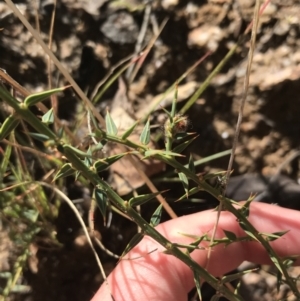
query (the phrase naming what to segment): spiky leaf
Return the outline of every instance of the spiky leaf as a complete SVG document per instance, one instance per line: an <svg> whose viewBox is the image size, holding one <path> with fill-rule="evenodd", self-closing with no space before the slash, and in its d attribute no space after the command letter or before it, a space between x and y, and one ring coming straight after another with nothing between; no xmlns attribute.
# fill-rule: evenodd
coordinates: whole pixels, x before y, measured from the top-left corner
<svg viewBox="0 0 300 301"><path fill-rule="evenodd" d="M174 147L172 151L176 153L180 153L195 140L198 136L195 137L194 137L191 139L186 141L179 145L178 146Z"/></svg>
<svg viewBox="0 0 300 301"><path fill-rule="evenodd" d="M148 119L144 127L140 136L140 142L145 145L148 145L150 141L150 120Z"/></svg>
<svg viewBox="0 0 300 301"><path fill-rule="evenodd" d="M106 138L106 133L101 129L97 129L97 127L94 131L93 135L99 140L102 140L105 136Z"/></svg>
<svg viewBox="0 0 300 301"><path fill-rule="evenodd" d="M158 225L159 224L161 220L162 210L162 204L160 204L155 211L152 216L150 220L150 225L154 227Z"/></svg>
<svg viewBox="0 0 300 301"><path fill-rule="evenodd" d="M53 180L53 182L59 179L59 178L63 178L71 175L75 173L75 171L72 167L70 163L65 163L67 164L64 164L56 174Z"/></svg>
<svg viewBox="0 0 300 301"><path fill-rule="evenodd" d="M245 202L242 208L240 209L239 210L243 216L247 218L249 217L250 209L250 205L252 201L252 198L251 200L247 200L246 204Z"/></svg>
<svg viewBox="0 0 300 301"><path fill-rule="evenodd" d="M289 230L283 231L271 233L259 233L262 234L267 241L274 241L286 234L286 233L290 231Z"/></svg>
<svg viewBox="0 0 300 301"><path fill-rule="evenodd" d="M64 128L62 127L58 129L57 134L58 138L61 139L63 135L64 131Z"/></svg>
<svg viewBox="0 0 300 301"><path fill-rule="evenodd" d="M289 256L289 257L284 259L283 264L286 268L290 268L295 262L299 257L299 255L295 255L293 256Z"/></svg>
<svg viewBox="0 0 300 301"><path fill-rule="evenodd" d="M259 241L258 240L252 232L248 230L246 225L245 225L243 221L239 221L239 224L240 226L244 231L247 235L255 241Z"/></svg>
<svg viewBox="0 0 300 301"><path fill-rule="evenodd" d="M109 167L111 165L129 153L122 153L120 154L119 154L96 161L93 166L94 166L94 168L97 172L98 173L103 171Z"/></svg>
<svg viewBox="0 0 300 301"><path fill-rule="evenodd" d="M158 195L162 193L163 192L155 192L157 193L152 193L143 195L139 195L139 196L131 198L129 201L129 205L132 207L141 205L149 201L154 198Z"/></svg>
<svg viewBox="0 0 300 301"><path fill-rule="evenodd" d="M236 237L235 233L232 232L227 230L223 230L224 233L227 238L231 241L235 241L237 237Z"/></svg>
<svg viewBox="0 0 300 301"><path fill-rule="evenodd" d="M35 223L39 214L35 209L27 209L23 211L22 212L22 216L28 220L33 223ZM36 231L38 230L37 228Z"/></svg>
<svg viewBox="0 0 300 301"><path fill-rule="evenodd" d="M189 160L188 167L191 172L196 173L194 162L192 155L190 154Z"/></svg>
<svg viewBox="0 0 300 301"><path fill-rule="evenodd" d="M121 138L123 140L127 139L132 133L136 127L139 122L139 120L137 120L131 127L124 132Z"/></svg>
<svg viewBox="0 0 300 301"><path fill-rule="evenodd" d="M84 165L85 164L89 169L92 164L92 159L88 157L85 157L83 161Z"/></svg>
<svg viewBox="0 0 300 301"><path fill-rule="evenodd" d="M107 201L107 196L104 190L100 189L101 188L96 187L94 193L95 198L96 202L97 205L101 213L104 218L106 217Z"/></svg>
<svg viewBox="0 0 300 301"><path fill-rule="evenodd" d="M63 87L50 90L41 92L39 93L32 94L25 98L24 103L27 107L34 105L48 98L52 95L63 91L70 86L65 86L67 87Z"/></svg>
<svg viewBox="0 0 300 301"><path fill-rule="evenodd" d="M188 179L184 173L180 172L179 171L178 175L180 179L184 189L187 197L188 197L189 189L189 183Z"/></svg>
<svg viewBox="0 0 300 301"><path fill-rule="evenodd" d="M7 117L1 127L0 132L0 141L4 139L7 136L16 128L19 123L19 119L17 119L14 115L10 115L8 118Z"/></svg>
<svg viewBox="0 0 300 301"><path fill-rule="evenodd" d="M159 150L149 150L145 151L143 159L156 155L169 156L173 156L184 157L183 155L169 151Z"/></svg>
<svg viewBox="0 0 300 301"><path fill-rule="evenodd" d="M185 194L178 199L176 200L179 201L186 199L189 195L189 197L194 194L202 190L202 188L200 187L195 187L191 188L188 192L188 194Z"/></svg>
<svg viewBox="0 0 300 301"><path fill-rule="evenodd" d="M94 153L102 150L106 143L106 141L102 141L104 140L101 141L97 143L99 144L93 145L91 147L91 151L92 155Z"/></svg>
<svg viewBox="0 0 300 301"><path fill-rule="evenodd" d="M179 142L177 143L183 142L186 138L192 136L190 135L195 135L195 133L193 133L179 132L181 133L177 133L174 139L174 141Z"/></svg>
<svg viewBox="0 0 300 301"><path fill-rule="evenodd" d="M46 124L53 124L54 120L54 115L53 108L52 108L42 116L42 122Z"/></svg>
<svg viewBox="0 0 300 301"><path fill-rule="evenodd" d="M112 135L116 135L118 131L118 130L108 110L107 111L105 119L106 125L106 130L108 134Z"/></svg>
<svg viewBox="0 0 300 301"><path fill-rule="evenodd" d="M231 282L236 280L239 279L246 274L254 272L258 270L258 268L254 268L254 269L247 270L232 274L227 275L222 277L221 280L222 285L224 283L226 283Z"/></svg>
<svg viewBox="0 0 300 301"><path fill-rule="evenodd" d="M200 300L202 300L201 289L200 277L199 273L195 270L193 271L194 273L194 281L198 296Z"/></svg>
<svg viewBox="0 0 300 301"><path fill-rule="evenodd" d="M143 239L144 235L142 233L139 233L135 234L133 238L130 241L123 252L121 256L122 259L130 250L131 250Z"/></svg>
<svg viewBox="0 0 300 301"><path fill-rule="evenodd" d="M49 137L43 134L37 133L33 133L29 132L28 135L37 140L43 142L49 141L50 139Z"/></svg>
<svg viewBox="0 0 300 301"><path fill-rule="evenodd" d="M70 152L72 152L81 158L90 158L92 157L91 153L87 152L84 152L80 150L79 149L74 147L70 145L65 145L64 147L66 148L67 147Z"/></svg>

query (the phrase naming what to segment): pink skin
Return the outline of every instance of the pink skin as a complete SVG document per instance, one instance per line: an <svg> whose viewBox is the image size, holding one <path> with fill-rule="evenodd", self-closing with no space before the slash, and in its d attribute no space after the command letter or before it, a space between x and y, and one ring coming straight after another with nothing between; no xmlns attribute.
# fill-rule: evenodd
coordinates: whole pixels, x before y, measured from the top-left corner
<svg viewBox="0 0 300 301"><path fill-rule="evenodd" d="M149 237L145 237L140 244L131 251L126 257L134 260L122 260L108 278L109 288L104 283L91 301L111 301L110 290L116 301L141 301L164 301L187 300L187 293L194 287L193 275L188 267L175 257L161 253L165 249ZM250 207L250 221L258 231L269 233L286 230L290 231L279 239L270 243L279 256L287 256L300 254L300 212L262 203L252 203ZM256 242L242 242L232 244L225 248L222 244L214 248L207 268L207 249L194 251L191 257L215 276L220 276L232 270L245 260L262 264L267 264L271 263L266 251ZM158 226L157 229L172 242L189 243L193 240L181 234L183 233L201 236L205 233L211 234L216 218L216 211L205 211L171 220ZM236 221L235 216L228 212L222 212L217 231L216 238L224 238L223 229L233 232L239 237L246 235ZM207 247L208 243L201 243L202 247ZM300 257L295 264L300 265ZM149 254L152 250L157 250Z"/></svg>

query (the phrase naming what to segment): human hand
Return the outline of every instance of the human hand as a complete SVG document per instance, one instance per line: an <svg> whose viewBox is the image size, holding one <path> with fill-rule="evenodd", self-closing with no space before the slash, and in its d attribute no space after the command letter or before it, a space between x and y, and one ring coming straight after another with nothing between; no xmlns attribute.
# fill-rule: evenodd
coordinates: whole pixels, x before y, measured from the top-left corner
<svg viewBox="0 0 300 301"><path fill-rule="evenodd" d="M112 301L111 292L115 301L132 301L139 300L164 301L187 300L187 294L194 286L193 274L189 267L173 256L162 253L164 248L147 235L139 245L127 254L126 258L133 260L122 260L108 278L109 287L104 283L91 301ZM282 257L300 254L300 212L267 204L253 202L250 206L250 213L249 220L258 231L268 233L289 230L284 236L270 243L277 254ZM199 245L206 249L193 251L190 256L210 273L216 276L221 276L235 268L245 260L261 264L270 264L271 262L265 249L258 242L236 242L226 247L219 245L213 248L208 266L207 262L208 242L203 242ZM217 213L210 210L174 219L157 226L156 229L172 242L188 244L194 240L182 234L182 233L200 236L206 233L211 236ZM223 229L234 232L238 238L246 235L240 227L234 215L225 211L221 214L215 238L224 238ZM300 257L294 264L300 265Z"/></svg>

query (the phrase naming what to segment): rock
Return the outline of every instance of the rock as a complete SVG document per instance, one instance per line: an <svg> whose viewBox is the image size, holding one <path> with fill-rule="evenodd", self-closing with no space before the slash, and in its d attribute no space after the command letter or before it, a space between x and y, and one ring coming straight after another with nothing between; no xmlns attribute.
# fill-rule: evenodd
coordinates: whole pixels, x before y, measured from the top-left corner
<svg viewBox="0 0 300 301"><path fill-rule="evenodd" d="M188 45L190 46L194 46L205 47L209 50L211 51L215 51L218 47L219 43L223 36L221 29L217 26L216 26L205 24L191 31L188 35Z"/></svg>
<svg viewBox="0 0 300 301"><path fill-rule="evenodd" d="M100 30L104 35L106 37L116 44L126 44L135 43L138 35L139 28L131 14L122 10L121 12L117 12L107 18L105 22L101 25Z"/></svg>
<svg viewBox="0 0 300 301"><path fill-rule="evenodd" d="M166 9L166 10L171 8L177 5L178 5L179 1L177 0L163 0L161 4L164 9Z"/></svg>
<svg viewBox="0 0 300 301"><path fill-rule="evenodd" d="M275 24L274 29L273 29L275 34L278 35L282 36L286 34L287 34L290 29L290 24L286 21L288 20L283 19L281 20Z"/></svg>

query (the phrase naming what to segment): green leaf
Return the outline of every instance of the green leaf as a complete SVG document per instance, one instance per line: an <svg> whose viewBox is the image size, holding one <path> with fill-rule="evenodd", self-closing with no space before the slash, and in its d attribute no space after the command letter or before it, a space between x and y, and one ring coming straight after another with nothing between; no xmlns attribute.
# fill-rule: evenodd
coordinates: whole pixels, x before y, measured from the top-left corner
<svg viewBox="0 0 300 301"><path fill-rule="evenodd" d="M52 95L63 91L70 86L65 86L67 87L63 87L37 93L30 95L29 96L25 98L24 103L26 107L28 107L36 104L48 98Z"/></svg>
<svg viewBox="0 0 300 301"><path fill-rule="evenodd" d="M276 232L269 234L271 233L262 233L264 232L260 233L260 234L264 236L265 240L270 241L274 241L286 234L286 233L290 231L288 230L284 231Z"/></svg>
<svg viewBox="0 0 300 301"><path fill-rule="evenodd" d="M254 269L247 270L239 272L234 274L230 274L222 277L221 280L221 282L222 284L234 281L238 279L239 279L246 274L254 272L258 270L258 268L254 268Z"/></svg>
<svg viewBox="0 0 300 301"><path fill-rule="evenodd" d="M252 198L251 200L247 200L246 204L245 202L243 206L243 208L242 206L239 210L243 216L247 218L249 217L250 209L250 205L252 201Z"/></svg>
<svg viewBox="0 0 300 301"><path fill-rule="evenodd" d="M94 172L89 169L82 161L77 155L72 148L68 145L63 145L63 146L59 148L63 151L62 152L68 159L72 165L73 168L79 171L84 172L85 176L93 182L94 182L97 177Z"/></svg>
<svg viewBox="0 0 300 301"><path fill-rule="evenodd" d="M202 239L206 238L206 235L205 235L198 237L196 240L189 245L190 247L191 248L187 247L187 250L189 251L189 255L190 254L196 250L202 249L206 249L199 246L199 244L204 240Z"/></svg>
<svg viewBox="0 0 300 301"><path fill-rule="evenodd" d="M253 233L246 229L245 230L245 226L241 226L244 225L244 224L240 222L241 223L239 223L241 227L247 235L253 239L254 241L258 241L258 240Z"/></svg>
<svg viewBox="0 0 300 301"><path fill-rule="evenodd" d="M135 234L133 238L130 241L123 252L121 256L121 258L123 257L131 250L143 239L144 235L142 233L139 233Z"/></svg>
<svg viewBox="0 0 300 301"><path fill-rule="evenodd" d="M152 216L150 220L150 225L154 227L158 225L159 224L161 220L162 210L163 207L162 204L160 204L155 211Z"/></svg>
<svg viewBox="0 0 300 301"><path fill-rule="evenodd" d="M37 140L43 142L49 141L50 139L50 137L43 134L37 133L35 133L29 132L28 135Z"/></svg>
<svg viewBox="0 0 300 301"><path fill-rule="evenodd" d="M139 120L137 120L131 127L124 132L121 138L123 140L127 139L132 133L136 127L139 122Z"/></svg>
<svg viewBox="0 0 300 301"><path fill-rule="evenodd" d="M0 83L0 98L2 99L15 110L18 111L20 108L20 102L11 95L1 82Z"/></svg>
<svg viewBox="0 0 300 301"><path fill-rule="evenodd" d="M105 141L103 140L106 136L106 132L105 132L101 129L99 128L97 129L98 128L94 129L93 136L97 138L96 139Z"/></svg>
<svg viewBox="0 0 300 301"><path fill-rule="evenodd" d="M252 241L256 241L260 242L259 241L256 237L255 234L248 230L247 225L243 222L245 221L239 220L238 221L240 226L249 237L249 241L254 240ZM258 232L255 233L258 234Z"/></svg>
<svg viewBox="0 0 300 301"><path fill-rule="evenodd" d="M52 107L49 111L42 116L42 122L46 124L53 124L54 120L54 114L53 109Z"/></svg>
<svg viewBox="0 0 300 301"><path fill-rule="evenodd" d="M195 174L196 172L193 158L191 154L190 154L188 166L189 170Z"/></svg>
<svg viewBox="0 0 300 301"><path fill-rule="evenodd" d="M140 142L144 145L148 145L150 141L150 120L148 119L144 127L140 136Z"/></svg>
<svg viewBox="0 0 300 301"><path fill-rule="evenodd" d="M27 209L22 211L22 216L24 217L28 220L35 223L39 214L39 212L38 212L34 209Z"/></svg>
<svg viewBox="0 0 300 301"><path fill-rule="evenodd" d="M2 140L7 136L16 128L19 123L19 119L17 119L14 115L10 115L10 116L6 118L1 127L0 132L0 141Z"/></svg>
<svg viewBox="0 0 300 301"><path fill-rule="evenodd" d="M223 231L226 237L231 241L235 241L237 238L235 234L236 233L234 233L230 231L224 230L223 228Z"/></svg>
<svg viewBox="0 0 300 301"><path fill-rule="evenodd" d="M184 189L187 197L188 197L189 189L189 183L188 179L184 173L180 172L179 171L178 175L180 179Z"/></svg>
<svg viewBox="0 0 300 301"><path fill-rule="evenodd" d="M203 177L204 180L208 180L213 179L220 177L224 177L226 175L227 171L221 171L217 172L208 174L205 174Z"/></svg>
<svg viewBox="0 0 300 301"><path fill-rule="evenodd" d="M290 268L299 257L299 255L295 255L294 257L291 257L284 259L283 264L287 269Z"/></svg>
<svg viewBox="0 0 300 301"><path fill-rule="evenodd" d="M175 201L180 201L186 199L192 195L202 190L204 190L200 187L195 187L191 188L188 192L188 196L187 194L185 194Z"/></svg>
<svg viewBox="0 0 300 301"><path fill-rule="evenodd" d="M145 151L143 159L156 155L169 156L173 156L184 157L183 155L169 151L161 150L149 150Z"/></svg>
<svg viewBox="0 0 300 301"><path fill-rule="evenodd" d="M87 109L88 117L89 118L90 118L95 129L97 129L101 130L99 127L98 123L94 115L90 109Z"/></svg>
<svg viewBox="0 0 300 301"><path fill-rule="evenodd" d="M173 149L172 151L176 153L180 153L195 140L198 136L197 136L195 137L194 137L191 139L187 141L186 141L179 145L174 148Z"/></svg>
<svg viewBox="0 0 300 301"><path fill-rule="evenodd" d="M202 300L201 289L200 277L199 273L195 270L193 271L194 273L194 281L198 296L200 300Z"/></svg>
<svg viewBox="0 0 300 301"><path fill-rule="evenodd" d="M155 192L157 193L153 193L142 195L140 195L136 197L131 198L129 201L129 205L132 207L141 205L149 201L154 198L158 195L164 192Z"/></svg>
<svg viewBox="0 0 300 301"><path fill-rule="evenodd" d="M74 154L75 154L81 158L90 158L93 156L90 153L86 152L84 152L70 145L64 145L65 150L67 148L68 150Z"/></svg>
<svg viewBox="0 0 300 301"><path fill-rule="evenodd" d="M107 111L105 119L106 125L106 130L108 134L112 135L116 135L118 131L118 130L108 110Z"/></svg>
<svg viewBox="0 0 300 301"><path fill-rule="evenodd" d="M63 135L64 131L64 128L62 127L58 129L57 134L58 138L61 139Z"/></svg>
<svg viewBox="0 0 300 301"><path fill-rule="evenodd" d="M83 161L84 165L85 164L89 169L92 164L93 163L91 158L87 157L85 157Z"/></svg>
<svg viewBox="0 0 300 301"><path fill-rule="evenodd" d="M107 196L104 190L100 189L101 188L96 187L94 193L95 198L96 202L97 205L104 219L105 219L106 215L107 203Z"/></svg>
<svg viewBox="0 0 300 301"><path fill-rule="evenodd" d="M104 140L101 141L97 143L99 144L94 145L94 143L91 147L91 151L92 155L94 153L102 150L106 143L106 141L102 141Z"/></svg>
<svg viewBox="0 0 300 301"><path fill-rule="evenodd" d="M183 142L186 138L192 136L190 135L195 135L195 133L193 133L179 132L181 133L177 133L174 139L174 141L179 142L177 143Z"/></svg>
<svg viewBox="0 0 300 301"><path fill-rule="evenodd" d="M56 174L54 177L53 182L59 179L59 178L63 178L74 174L75 172L75 171L72 167L70 163L65 163L67 164L64 164Z"/></svg>
<svg viewBox="0 0 300 301"><path fill-rule="evenodd" d="M94 166L94 168L97 172L98 173L103 171L109 167L111 165L129 153L127 152L128 153L123 153L119 154L96 161L93 166Z"/></svg>

